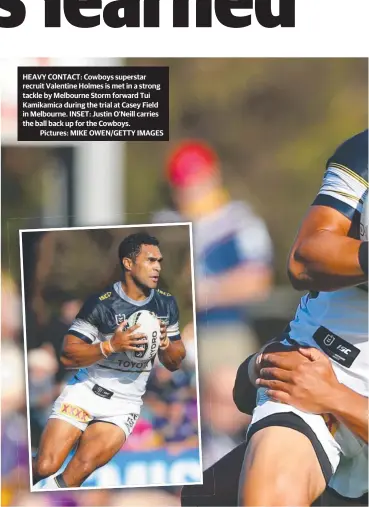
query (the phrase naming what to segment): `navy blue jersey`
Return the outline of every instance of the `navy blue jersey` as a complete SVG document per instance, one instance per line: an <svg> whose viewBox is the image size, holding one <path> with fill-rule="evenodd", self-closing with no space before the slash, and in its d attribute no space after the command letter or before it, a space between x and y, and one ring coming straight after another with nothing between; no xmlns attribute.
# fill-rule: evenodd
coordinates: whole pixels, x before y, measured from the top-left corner
<svg viewBox="0 0 369 507"><path fill-rule="evenodd" d="M339 381L360 394L368 397L368 384L367 380L368 364L368 304L367 283L327 292L308 293L302 297L294 319L290 324L289 338L300 344L312 347L318 347L332 359L332 365ZM368 191L368 129L342 143L328 160L319 192L313 204L330 207L341 213L351 221L350 236L360 239L359 227L357 227Z"/></svg>
<svg viewBox="0 0 369 507"><path fill-rule="evenodd" d="M147 310L156 314L158 318L166 324L167 328L168 337L173 341L180 339L179 326L179 313L177 304L175 298L168 293L158 290L151 290L150 294L145 300L139 301L133 300L126 295L123 290L120 282L117 282L102 292L88 298L72 324L69 333L78 337L88 343L93 343L99 341L104 341L112 337L118 325L129 318L132 314L139 310Z"/></svg>
<svg viewBox="0 0 369 507"><path fill-rule="evenodd" d="M141 301L132 300L124 292L120 282L116 282L105 290L87 299L71 326L68 333L75 336L88 343L97 343L105 341L111 338L119 324L127 319L134 313L140 310L147 310L152 312L167 325L168 338L172 341L180 340L179 323L179 313L175 298L171 295L160 290L152 290L147 298ZM154 363L154 359L145 361L138 359L133 360L124 352L118 352L110 355L85 368L81 368L73 379L73 383L80 382L87 382L92 386L96 384L112 392L126 400L141 404L141 398L145 392L148 379Z"/></svg>

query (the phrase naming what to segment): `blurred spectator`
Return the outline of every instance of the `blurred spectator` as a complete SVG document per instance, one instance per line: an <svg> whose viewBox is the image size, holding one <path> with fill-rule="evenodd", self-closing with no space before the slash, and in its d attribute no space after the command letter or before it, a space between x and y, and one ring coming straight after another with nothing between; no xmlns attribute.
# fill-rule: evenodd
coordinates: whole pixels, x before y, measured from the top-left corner
<svg viewBox="0 0 369 507"><path fill-rule="evenodd" d="M145 506L172 507L180 506L180 499L177 497L161 489L148 489L142 490L138 490L122 491L116 494L111 504L110 505L118 507L141 507Z"/></svg>
<svg viewBox="0 0 369 507"><path fill-rule="evenodd" d="M147 412L143 406L142 414L136 424L132 433L127 441L124 446L124 452L129 451L148 451L160 447L163 441L155 430L152 423L148 417L144 417Z"/></svg>
<svg viewBox="0 0 369 507"><path fill-rule="evenodd" d="M2 339L13 340L18 340L21 326L21 302L17 287L9 274L2 272L1 277L1 331Z"/></svg>
<svg viewBox="0 0 369 507"><path fill-rule="evenodd" d="M197 447L198 441L196 433L197 431L197 420L192 419L190 413L187 414L186 405L175 400L166 404L166 409L164 415L154 419L154 427L162 435L166 448L173 453L179 452L185 448L190 447Z"/></svg>
<svg viewBox="0 0 369 507"><path fill-rule="evenodd" d="M63 339L78 312L83 304L81 300L66 292L62 292L48 289L50 291L46 291L45 300L53 301L54 305L56 303L58 307L57 313L52 315L48 323L43 327L39 337L41 344L48 343L52 345L58 363L55 375L55 379L57 383L62 382L71 373L66 371L60 361L60 355Z"/></svg>
<svg viewBox="0 0 369 507"><path fill-rule="evenodd" d="M22 408L25 398L23 390L24 386L24 363L21 351L19 347L21 319L21 307L19 293L11 277L7 273L2 273L1 296L1 332L2 344L1 349L2 357L1 382L4 387L1 391L2 413L3 417L16 410Z"/></svg>
<svg viewBox="0 0 369 507"><path fill-rule="evenodd" d="M245 436L245 427L249 423L250 417L240 413L233 402L232 393L236 371L231 367L225 364L205 377L201 386L201 420L202 434L203 468L204 470L243 441Z"/></svg>
<svg viewBox="0 0 369 507"><path fill-rule="evenodd" d="M182 330L181 336L186 348L186 356L184 362L184 366L190 370L195 371L197 363L197 344L195 339L194 324L191 320Z"/></svg>
<svg viewBox="0 0 369 507"><path fill-rule="evenodd" d="M27 330L29 385L30 418L31 426L31 443L33 449L37 449L40 437L51 410L52 405L61 392L64 382L74 373L65 369L60 360L60 353L64 337L83 302L71 294L59 290L47 284L42 298L46 302L52 302L54 310L44 326L37 325L37 319L32 319L32 324ZM27 316L27 324L31 313L30 311Z"/></svg>
<svg viewBox="0 0 369 507"><path fill-rule="evenodd" d="M151 422L154 429L161 441L161 445L172 450L174 452L177 447L182 450L188 447L198 448L197 413L197 401L196 388L194 379L196 370L185 368L172 373L158 363L155 368L149 381L147 392L145 396L145 405L150 411ZM179 446L175 445L167 445L179 443Z"/></svg>
<svg viewBox="0 0 369 507"><path fill-rule="evenodd" d="M52 347L47 345L40 348L31 350L28 354L29 392L30 417L31 429L31 444L33 449L37 449L40 437L51 410L52 405L57 397L60 393L60 389L55 384L55 375L58 369L58 362Z"/></svg>
<svg viewBox="0 0 369 507"><path fill-rule="evenodd" d="M24 363L22 350L19 346L20 336L20 299L18 291L13 281L8 274L2 273L1 300L2 311L1 328L2 333L1 356L2 363L1 372L1 407L2 411L1 418L1 443L2 455L1 464L2 486L2 505L10 505L15 491L29 484L28 467L28 449L26 425L26 419L24 414L25 404L25 387Z"/></svg>
<svg viewBox="0 0 369 507"><path fill-rule="evenodd" d="M113 500L116 494L115 490L103 489L93 489L95 490L77 491L74 492L76 498L78 502L78 506L85 507L96 507L107 506L112 505Z"/></svg>
<svg viewBox="0 0 369 507"><path fill-rule="evenodd" d="M172 194L177 210L161 210L153 216L153 222L161 222L191 220L193 223L197 318L201 374L204 369L210 371L221 363L238 366L240 357L246 356L254 351L258 345L247 314L246 305L260 301L268 297L272 281L272 243L265 224L261 218L255 215L251 208L245 203L232 201L223 185L218 158L212 149L206 145L197 141L181 143L171 155L167 166L166 175L172 190Z"/></svg>
<svg viewBox="0 0 369 507"><path fill-rule="evenodd" d="M52 504L48 495L39 495L31 494L28 492L23 490L16 493L14 500L11 504L15 506L26 507L48 507L52 505Z"/></svg>

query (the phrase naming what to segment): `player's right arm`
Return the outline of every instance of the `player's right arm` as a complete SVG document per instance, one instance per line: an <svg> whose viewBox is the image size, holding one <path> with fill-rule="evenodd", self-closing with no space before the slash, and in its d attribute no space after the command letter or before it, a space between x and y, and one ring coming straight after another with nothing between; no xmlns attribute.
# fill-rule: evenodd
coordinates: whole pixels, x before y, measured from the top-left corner
<svg viewBox="0 0 369 507"><path fill-rule="evenodd" d="M332 291L366 282L368 278L368 242L362 242L353 235L354 217L361 213L363 197L368 191L367 172L367 133L362 133L343 144L328 162L321 187L318 195L303 221L291 250L288 263L288 273L293 287L298 290L327 291Z"/></svg>
<svg viewBox="0 0 369 507"><path fill-rule="evenodd" d="M80 339L73 335L67 334L64 339L61 355L61 362L65 368L79 368L89 366L104 358L102 351L99 344L87 344Z"/></svg>
<svg viewBox="0 0 369 507"><path fill-rule="evenodd" d="M61 362L65 368L79 368L89 366L104 358L116 352L123 352L127 350L134 350L141 351L136 345L144 343L147 339L145 335L137 333L133 334L139 325L133 326L125 331L124 328L127 322L122 322L117 328L112 338L103 342L99 341L101 323L103 318L103 308L95 296L87 300L73 322L64 340L61 355Z"/></svg>

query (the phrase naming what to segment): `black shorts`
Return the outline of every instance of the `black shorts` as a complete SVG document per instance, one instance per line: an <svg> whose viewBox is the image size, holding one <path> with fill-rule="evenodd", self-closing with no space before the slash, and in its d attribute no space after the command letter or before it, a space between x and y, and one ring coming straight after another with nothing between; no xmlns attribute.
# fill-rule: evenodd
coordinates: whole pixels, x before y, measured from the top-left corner
<svg viewBox="0 0 369 507"><path fill-rule="evenodd" d="M327 485L328 484L333 474L332 467L328 457L323 447L315 433L307 423L303 419L293 412L283 412L279 413L275 413L267 416L252 424L249 430L247 441L258 431L264 428L274 426L285 427L293 429L305 435L310 441L313 447L321 467L322 472Z"/></svg>
<svg viewBox="0 0 369 507"><path fill-rule="evenodd" d="M236 507L238 504L238 497L239 481L247 445L247 440L227 454L203 473L203 485L183 486L181 493L181 503L182 507L207 506L218 507ZM287 413L296 416L291 418L287 417L278 420L272 416L286 416L287 414L274 414L261 420L260 423L265 423L254 428L251 434L249 431L249 440L252 434L264 427L276 425L291 427L305 434L311 441L319 460L323 471L324 466L329 473L330 465L328 459L315 435L311 436L309 431L305 432L304 421L295 414ZM323 494L311 505L316 506L357 506L368 505L368 495L366 494L357 499L352 499L343 497L327 486ZM301 421L296 421L295 417L299 419ZM312 431L308 425L306 425L310 431Z"/></svg>

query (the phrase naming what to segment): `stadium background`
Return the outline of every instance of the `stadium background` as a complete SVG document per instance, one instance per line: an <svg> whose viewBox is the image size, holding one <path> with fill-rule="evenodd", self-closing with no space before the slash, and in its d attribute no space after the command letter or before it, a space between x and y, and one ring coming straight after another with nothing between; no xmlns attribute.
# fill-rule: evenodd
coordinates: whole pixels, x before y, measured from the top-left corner
<svg viewBox="0 0 369 507"><path fill-rule="evenodd" d="M211 144L219 156L224 184L232 200L246 202L263 219L269 231L273 245L273 281L265 296L247 302L248 323L260 344L281 330L293 313L300 294L290 289L285 271L286 257L300 220L319 188L326 160L341 141L368 126L368 65L366 59L130 59L113 64L170 66L170 143L152 142L118 143L85 143L75 146L39 144L16 144L11 126L3 132L2 165L2 499L2 505L179 505L178 488L65 492L29 494L22 330L20 308L20 282L18 230L27 228L150 223L157 213L175 206L165 170L169 149L186 138L203 140ZM204 462L208 464L242 440L248 422L234 407L231 397L235 366L224 364L212 371L200 357L202 426ZM43 272L48 268L42 264L35 280L32 317L39 328L39 337L49 327L66 301L72 304L82 296L75 287L81 288L79 276L97 283L96 271L91 275L92 259L100 259L99 246L85 233L78 251L88 251L87 257L77 256L64 273L59 272L56 297L54 280ZM191 340L193 333L190 321L190 299L183 297L182 321L188 323L186 330ZM182 264L173 274L174 292L186 282L188 274ZM11 124L14 108L3 96L2 118ZM152 466L153 472L168 465L168 457L159 452ZM113 61L85 62L86 65L107 65ZM36 273L36 257L27 260ZM57 246L60 256L69 244ZM52 248L44 237L45 249ZM181 251L180 242L172 246Z"/></svg>

